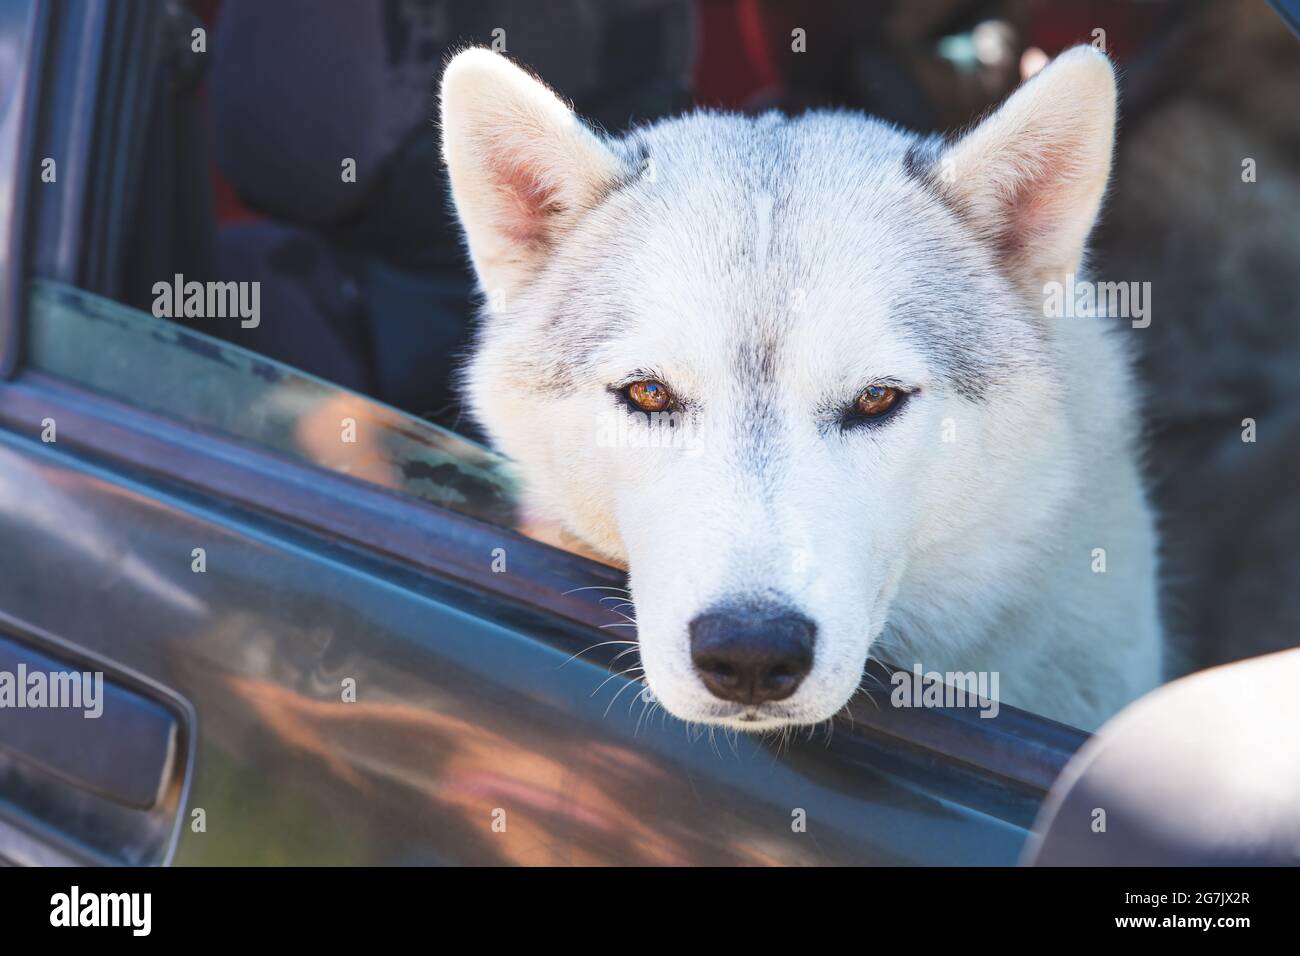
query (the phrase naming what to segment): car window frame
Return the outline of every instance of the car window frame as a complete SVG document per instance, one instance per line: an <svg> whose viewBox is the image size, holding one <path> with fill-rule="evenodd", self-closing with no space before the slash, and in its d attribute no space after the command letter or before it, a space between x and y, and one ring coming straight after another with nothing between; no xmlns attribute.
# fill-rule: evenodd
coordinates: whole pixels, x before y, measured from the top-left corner
<svg viewBox="0 0 1300 956"><path fill-rule="evenodd" d="M260 446L135 407L31 369L19 369L9 382L0 382L0 426L36 438L46 417L58 420L58 447L105 466L248 507L310 530L330 540L365 549L430 574L456 580L511 603L521 604L596 630L612 620L599 588L625 586L623 571L399 492L302 462ZM854 734L1040 800L1068 760L1089 737L1083 731L1004 705L997 720L983 720L973 708L892 708L867 701L853 709ZM26 273L79 285L96 232L87 230L61 231L71 218L37 202L15 223L29 249L38 249ZM90 141L77 138L76 125L88 122L84 114L41 116L44 135L64 143L62 166L84 171L76 183L86 192L75 201L90 209L109 177L86 177ZM101 23L59 23L59 50L66 52L71 37L98 34L100 59L112 59L113 44L130 34ZM510 574L495 573L491 559L493 549L503 547L508 551ZM122 161L129 151L120 148L98 162ZM18 325L25 312L21 302L8 315Z"/></svg>
<svg viewBox="0 0 1300 956"><path fill-rule="evenodd" d="M50 6L34 0L27 0L18 54L9 98L0 103L0 381L11 378L18 368L21 348L21 314L25 291L26 255L24 227L31 179L36 175L33 164L37 105L40 100L40 73L44 57ZM14 6L0 25L12 40L17 34L17 10Z"/></svg>

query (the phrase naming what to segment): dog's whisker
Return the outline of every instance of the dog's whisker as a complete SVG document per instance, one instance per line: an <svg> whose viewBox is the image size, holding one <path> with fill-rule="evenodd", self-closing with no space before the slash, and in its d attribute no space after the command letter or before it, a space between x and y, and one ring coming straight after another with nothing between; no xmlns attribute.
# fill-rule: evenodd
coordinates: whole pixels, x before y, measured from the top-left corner
<svg viewBox="0 0 1300 956"><path fill-rule="evenodd" d="M617 663L620 658L639 649L639 642L617 642L620 643L631 643L633 646L626 649L620 652L611 660L610 665L612 666Z"/></svg>
<svg viewBox="0 0 1300 956"><path fill-rule="evenodd" d="M875 699L871 692L865 689L862 689L861 693L879 712L880 706Z"/></svg>
<svg viewBox="0 0 1300 956"><path fill-rule="evenodd" d="M639 732L642 722L645 718L647 713L655 702L653 699L646 699L644 690L634 697L633 704L629 704L629 717L631 712L631 708L634 704L636 700L641 700L643 706L641 712L638 716L633 735L635 737ZM641 683L644 685L644 679Z"/></svg>
<svg viewBox="0 0 1300 956"><path fill-rule="evenodd" d="M640 642L635 641L615 640L611 640L594 644L579 651L568 658L556 667L562 667L573 661L582 655L592 650L602 647L612 645L629 644L636 645Z"/></svg>
<svg viewBox="0 0 1300 956"><path fill-rule="evenodd" d="M631 687L641 686L644 682L639 679L631 679L623 687L618 690L606 708L601 719L607 718L609 713L613 706L624 691Z"/></svg>
<svg viewBox="0 0 1300 956"><path fill-rule="evenodd" d="M630 590L623 588L617 588L610 586L586 586L576 588L563 592L565 596L587 590L605 590L618 592L630 599L631 595Z"/></svg>
<svg viewBox="0 0 1300 956"><path fill-rule="evenodd" d="M609 675L592 693L590 696L594 697L602 688L612 680L622 677L642 669L640 665L635 665L625 670Z"/></svg>

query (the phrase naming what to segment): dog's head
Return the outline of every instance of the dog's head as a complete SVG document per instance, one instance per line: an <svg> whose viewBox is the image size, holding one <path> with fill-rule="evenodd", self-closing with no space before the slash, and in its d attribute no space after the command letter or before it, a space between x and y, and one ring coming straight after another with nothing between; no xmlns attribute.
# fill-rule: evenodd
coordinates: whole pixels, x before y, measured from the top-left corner
<svg viewBox="0 0 1300 956"><path fill-rule="evenodd" d="M533 505L629 568L645 674L656 699L682 719L758 729L826 721L854 695L868 652L887 621L932 602L975 616L994 613L965 595L1002 586L999 534L1032 535L1059 505L1070 451L1042 306L1042 282L1076 270L1108 178L1116 90L1109 61L1087 48L1065 53L974 129L951 143L917 138L855 114L813 113L796 119L694 113L611 139L590 130L543 84L499 55L475 48L453 58L442 84L442 134L453 194L486 302L479 341L467 373L468 399L497 446L519 463Z"/></svg>

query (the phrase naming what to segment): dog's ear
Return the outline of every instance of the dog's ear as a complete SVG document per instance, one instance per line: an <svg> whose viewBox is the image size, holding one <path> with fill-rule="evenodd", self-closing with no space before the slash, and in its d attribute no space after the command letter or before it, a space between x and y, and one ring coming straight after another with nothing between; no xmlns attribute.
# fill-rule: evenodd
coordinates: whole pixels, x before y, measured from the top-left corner
<svg viewBox="0 0 1300 956"><path fill-rule="evenodd" d="M1013 93L1000 108L947 149L931 172L936 185L962 213L968 223L995 245L1009 274L1030 284L1045 281L1078 270L1087 237L1097 216L1110 171L1116 111L1116 83L1113 69L1106 56L1086 45L1066 51Z"/></svg>
<svg viewBox="0 0 1300 956"><path fill-rule="evenodd" d="M446 67L441 84L442 147L457 212L467 237L471 257L485 293L512 295L535 271L551 243L573 225L620 178L621 170L614 154L546 85L499 54L473 47L456 55Z"/></svg>

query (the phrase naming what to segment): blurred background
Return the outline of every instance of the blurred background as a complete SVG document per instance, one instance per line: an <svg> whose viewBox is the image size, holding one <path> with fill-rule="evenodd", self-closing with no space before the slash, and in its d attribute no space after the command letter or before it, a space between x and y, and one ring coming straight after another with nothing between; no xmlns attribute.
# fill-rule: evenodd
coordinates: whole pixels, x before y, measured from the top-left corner
<svg viewBox="0 0 1300 956"><path fill-rule="evenodd" d="M435 125L437 77L449 52L468 44L493 46L533 69L610 133L697 105L744 111L850 106L920 131L958 129L992 106L1062 49L1083 42L1104 47L1121 69L1121 122L1113 187L1094 245L1093 270L1101 280L1151 282L1151 325L1116 332L1131 337L1140 366L1153 493L1163 527L1167 620L1184 670L1300 644L1300 200L1300 48L1280 12L1263 0L1057 2L952 0L767 2L763 0L549 0L545 3L492 0L168 0L168 45L159 59L141 191L120 299L147 312L158 276L262 281L262 310L277 320L226 332L236 343L470 435L452 388L452 370L469 342L475 295L448 200ZM193 29L204 28L209 56L192 56ZM355 159L357 182L342 182L340 162ZM1246 419L1254 420L1255 442L1242 441Z"/></svg>

